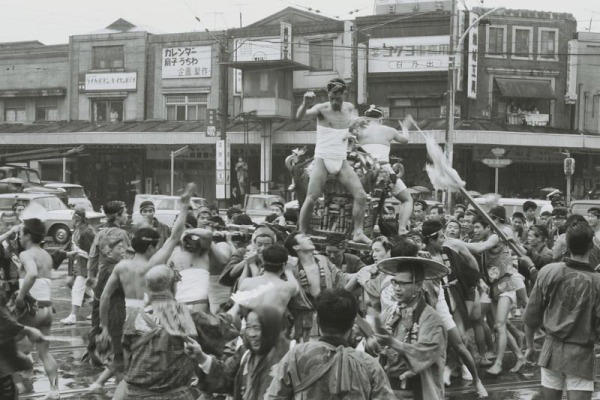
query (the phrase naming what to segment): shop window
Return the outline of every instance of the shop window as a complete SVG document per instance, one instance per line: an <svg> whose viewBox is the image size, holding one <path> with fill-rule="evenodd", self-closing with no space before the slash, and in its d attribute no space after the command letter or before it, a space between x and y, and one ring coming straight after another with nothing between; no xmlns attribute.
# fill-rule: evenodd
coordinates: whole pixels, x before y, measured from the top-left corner
<svg viewBox="0 0 600 400"><path fill-rule="evenodd" d="M15 123L26 122L26 104L25 100L19 99L9 99L11 100L6 100L4 105L5 111L5 122L11 123Z"/></svg>
<svg viewBox="0 0 600 400"><path fill-rule="evenodd" d="M551 60L557 60L557 44L558 30L556 29L540 28L539 32L538 53L540 59Z"/></svg>
<svg viewBox="0 0 600 400"><path fill-rule="evenodd" d="M390 107L390 119L402 119L409 115L410 115L417 120L421 120L431 118L436 118L440 117L441 98L421 98L419 99L394 99Z"/></svg>
<svg viewBox="0 0 600 400"><path fill-rule="evenodd" d="M122 122L123 120L123 111L124 109L123 104L123 100L95 100L92 104L92 118L93 122L113 123Z"/></svg>
<svg viewBox="0 0 600 400"><path fill-rule="evenodd" d="M505 57L506 49L506 28L502 26L488 26L486 48L486 56L491 57Z"/></svg>
<svg viewBox="0 0 600 400"><path fill-rule="evenodd" d="M58 119L58 108L56 107L36 107L36 121L57 121Z"/></svg>
<svg viewBox="0 0 600 400"><path fill-rule="evenodd" d="M93 48L93 69L120 69L124 68L124 50L123 46L97 46Z"/></svg>
<svg viewBox="0 0 600 400"><path fill-rule="evenodd" d="M206 119L207 100L208 95L205 93L198 94L166 95L167 113L167 120L172 121L197 121Z"/></svg>
<svg viewBox="0 0 600 400"><path fill-rule="evenodd" d="M531 55L532 51L532 42L533 32L532 28L522 27L514 27L513 30L513 47L512 52L514 58L525 58L529 59Z"/></svg>
<svg viewBox="0 0 600 400"><path fill-rule="evenodd" d="M320 41L311 41L309 44L309 65L317 70L333 70L333 40L322 40Z"/></svg>

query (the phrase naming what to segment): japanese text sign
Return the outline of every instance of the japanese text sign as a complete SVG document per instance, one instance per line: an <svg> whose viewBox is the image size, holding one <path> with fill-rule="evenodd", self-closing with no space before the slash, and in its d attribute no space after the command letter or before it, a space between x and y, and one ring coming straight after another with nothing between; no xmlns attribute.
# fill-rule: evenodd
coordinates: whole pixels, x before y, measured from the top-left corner
<svg viewBox="0 0 600 400"><path fill-rule="evenodd" d="M162 79L185 78L211 78L212 46L196 46L194 47L170 47L162 49Z"/></svg>

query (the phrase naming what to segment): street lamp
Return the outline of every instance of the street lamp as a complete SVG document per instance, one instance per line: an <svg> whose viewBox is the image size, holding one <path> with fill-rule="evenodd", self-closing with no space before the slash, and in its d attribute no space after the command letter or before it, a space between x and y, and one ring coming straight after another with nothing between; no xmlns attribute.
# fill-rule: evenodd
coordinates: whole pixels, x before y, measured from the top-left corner
<svg viewBox="0 0 600 400"><path fill-rule="evenodd" d="M183 147L170 153L171 161L170 182L170 193L172 197L174 194L174 175L175 157L182 155L188 152L189 150L189 145L188 147L187 145Z"/></svg>

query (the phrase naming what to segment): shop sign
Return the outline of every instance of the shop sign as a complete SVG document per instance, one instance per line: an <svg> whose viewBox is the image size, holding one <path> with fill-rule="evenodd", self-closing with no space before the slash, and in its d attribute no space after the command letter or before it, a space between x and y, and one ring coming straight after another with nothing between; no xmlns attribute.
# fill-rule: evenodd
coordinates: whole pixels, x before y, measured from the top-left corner
<svg viewBox="0 0 600 400"><path fill-rule="evenodd" d="M217 140L216 145L216 197L219 199L225 199L229 197L230 183L230 177L231 165L230 160L231 148L230 141L221 140Z"/></svg>
<svg viewBox="0 0 600 400"><path fill-rule="evenodd" d="M197 78L211 78L212 54L212 46L191 46L189 47L168 47L162 49L162 79Z"/></svg>
<svg viewBox="0 0 600 400"><path fill-rule="evenodd" d="M137 80L137 72L120 72L118 73L89 73L85 74L85 78L84 91L100 91L123 90L136 90Z"/></svg>
<svg viewBox="0 0 600 400"><path fill-rule="evenodd" d="M281 59L282 49L281 43L279 37L270 37L272 38L251 39L253 38L237 39L235 42L235 61L254 61L277 60Z"/></svg>
<svg viewBox="0 0 600 400"><path fill-rule="evenodd" d="M575 104L577 100L577 84L578 44L578 40L569 40L568 43L567 62L566 83L566 87L565 102L568 104Z"/></svg>
<svg viewBox="0 0 600 400"><path fill-rule="evenodd" d="M448 70L449 64L449 44L450 38L447 34L443 36L431 36L384 38L369 39L369 61L368 65L369 73L420 72L443 71Z"/></svg>
<svg viewBox="0 0 600 400"><path fill-rule="evenodd" d="M477 95L478 62L478 44L479 40L478 36L479 24L477 24L470 29L468 36L468 40L467 55L468 59L467 64L467 97L471 99L476 99ZM479 15L473 12L469 12L468 26L471 26L479 17Z"/></svg>

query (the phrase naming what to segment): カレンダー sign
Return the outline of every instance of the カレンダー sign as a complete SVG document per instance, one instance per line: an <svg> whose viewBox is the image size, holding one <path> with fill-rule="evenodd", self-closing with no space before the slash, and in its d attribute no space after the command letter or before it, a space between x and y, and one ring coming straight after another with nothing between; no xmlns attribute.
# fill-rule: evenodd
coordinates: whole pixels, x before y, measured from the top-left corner
<svg viewBox="0 0 600 400"><path fill-rule="evenodd" d="M211 78L211 64L212 46L194 46L192 47L168 47L162 49L162 79L188 78Z"/></svg>

